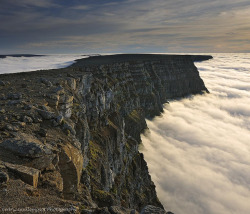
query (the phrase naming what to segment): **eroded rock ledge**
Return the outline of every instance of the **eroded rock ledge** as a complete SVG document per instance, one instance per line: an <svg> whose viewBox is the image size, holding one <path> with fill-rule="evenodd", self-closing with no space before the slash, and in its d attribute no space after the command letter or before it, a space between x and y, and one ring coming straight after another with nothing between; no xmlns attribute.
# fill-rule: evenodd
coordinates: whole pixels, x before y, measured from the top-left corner
<svg viewBox="0 0 250 214"><path fill-rule="evenodd" d="M148 172L147 164L138 149L140 142L140 135L146 127L145 117L150 118L160 114L163 110L161 105L169 99L202 92L207 90L193 62L195 60L208 60L211 56L129 55L117 55L113 56L97 56L79 60L69 68L4 75L0 75L0 158L1 184L0 199L5 198L5 202L0 201L0 207L6 208L39 207L74 207L74 212L91 213L133 213L140 212L147 213L154 209L159 213L164 213L163 207L157 197L154 185ZM32 191L28 185L34 186Z"/></svg>

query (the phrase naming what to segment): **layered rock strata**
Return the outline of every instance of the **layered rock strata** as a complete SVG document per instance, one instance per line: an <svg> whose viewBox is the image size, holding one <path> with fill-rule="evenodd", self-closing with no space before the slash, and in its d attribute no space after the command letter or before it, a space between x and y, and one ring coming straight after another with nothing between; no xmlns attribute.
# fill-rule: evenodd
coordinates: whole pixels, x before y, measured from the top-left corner
<svg viewBox="0 0 250 214"><path fill-rule="evenodd" d="M163 207L157 197L154 185L148 172L147 164L138 149L140 142L140 135L147 127L145 118L151 118L161 113L163 109L161 104L166 103L168 99L182 97L186 95L207 92L206 88L194 64L194 59L203 60L212 58L208 56L132 55L117 55L113 56L98 56L80 60L68 68L62 69L4 75L0 75L0 170L2 174L10 172L10 180L19 179L37 188L42 193L45 187L54 191L55 197L61 198L55 204L59 206L62 199L77 202L73 204L83 213L133 213L140 212L147 205L155 206L154 210L158 210ZM24 203L16 203L16 206L28 206ZM0 202L2 207L7 205Z"/></svg>

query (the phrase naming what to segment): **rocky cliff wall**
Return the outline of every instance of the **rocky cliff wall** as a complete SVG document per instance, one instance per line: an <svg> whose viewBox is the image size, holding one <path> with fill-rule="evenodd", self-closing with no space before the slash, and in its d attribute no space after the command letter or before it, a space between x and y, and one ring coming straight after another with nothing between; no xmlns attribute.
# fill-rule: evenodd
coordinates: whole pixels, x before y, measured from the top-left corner
<svg viewBox="0 0 250 214"><path fill-rule="evenodd" d="M38 188L42 197L47 195L43 192L45 187L53 192L56 197L78 202L75 206L81 209L82 213L101 212L99 208L103 207L104 213L119 213L113 209L124 209L124 213L130 213L132 209L139 211L148 204L163 208L157 197L154 185L148 172L147 164L138 149L140 142L140 135L147 126L144 118L151 118L162 113L162 104L166 103L168 99L207 91L193 62L194 58L190 56L144 55L117 55L115 56L100 56L79 60L73 66L63 69L7 75L0 75L0 159L1 171L15 178L19 178L26 183ZM209 56L199 56L199 60L209 59ZM16 206L25 206L25 204L16 203ZM61 203L54 202L58 207Z"/></svg>

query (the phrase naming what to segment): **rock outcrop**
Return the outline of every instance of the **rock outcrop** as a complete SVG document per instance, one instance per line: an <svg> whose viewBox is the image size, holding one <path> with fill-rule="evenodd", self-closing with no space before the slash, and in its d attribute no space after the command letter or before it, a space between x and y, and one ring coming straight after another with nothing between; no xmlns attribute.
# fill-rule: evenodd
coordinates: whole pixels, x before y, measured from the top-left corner
<svg viewBox="0 0 250 214"><path fill-rule="evenodd" d="M147 164L138 149L140 142L140 135L147 127L145 118L151 118L163 112L162 104L169 99L197 93L208 92L193 62L195 58L191 56L149 55L116 55L114 56L98 56L80 60L68 68L62 69L5 75L1 75L0 94L0 159L6 167L1 174L1 180L6 181L5 175L9 170L11 179L20 179L42 191L46 187L58 192L57 197L77 202L77 206L82 213L135 213L142 211L147 214L149 209L158 210L157 213L164 213L163 207L157 197L154 185L148 172ZM205 60L211 58L208 56L195 56L199 60ZM23 178L31 175L32 180ZM33 173L26 173L29 168Z"/></svg>

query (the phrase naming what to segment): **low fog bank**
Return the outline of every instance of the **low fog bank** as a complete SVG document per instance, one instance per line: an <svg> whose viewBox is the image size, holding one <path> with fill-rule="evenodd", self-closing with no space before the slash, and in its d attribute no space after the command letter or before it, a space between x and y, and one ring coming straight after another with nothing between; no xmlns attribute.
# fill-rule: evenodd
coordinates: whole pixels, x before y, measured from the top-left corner
<svg viewBox="0 0 250 214"><path fill-rule="evenodd" d="M164 107L164 112L162 116L156 118L152 121L147 121L150 132L142 136L143 145L141 149L148 164L150 173L157 188L158 195L166 209L178 214L186 214L190 213L195 214L226 214L231 213L244 214L249 213L250 207L250 109L250 54L215 54L214 59L196 64L204 81L206 86L210 90L211 94L193 96L177 101L172 101Z"/></svg>
<svg viewBox="0 0 250 214"><path fill-rule="evenodd" d="M52 69L63 68L69 66L74 63L74 60L82 58L85 58L89 56L78 55L49 55L33 57L8 57L1 59L0 60L0 74L9 73L15 73L31 71L38 70Z"/></svg>

